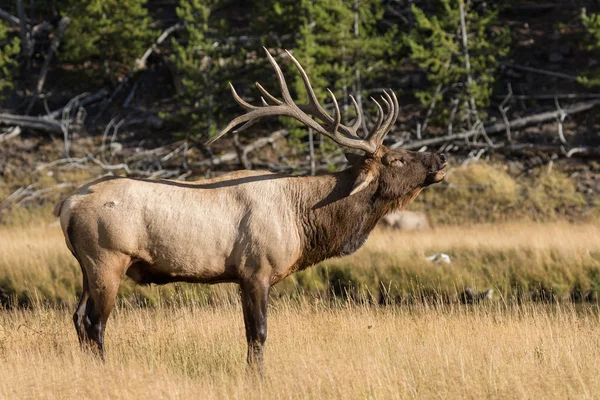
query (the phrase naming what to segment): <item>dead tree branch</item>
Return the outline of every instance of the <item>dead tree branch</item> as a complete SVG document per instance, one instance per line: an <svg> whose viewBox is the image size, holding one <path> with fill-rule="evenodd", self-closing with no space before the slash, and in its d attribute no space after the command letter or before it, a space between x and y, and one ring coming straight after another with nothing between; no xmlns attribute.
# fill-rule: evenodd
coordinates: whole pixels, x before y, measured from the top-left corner
<svg viewBox="0 0 600 400"><path fill-rule="evenodd" d="M545 70L526 66L506 62L502 62L499 64L516 70L520 70L548 76L564 79L577 82L578 77L562 73Z"/></svg>
<svg viewBox="0 0 600 400"><path fill-rule="evenodd" d="M521 144L512 144L498 148L495 150L505 153L515 153L519 154L526 153L542 153L550 155L562 156L568 158L596 159L600 159L600 148L594 147L579 147L571 149L568 152L563 145L542 145L530 143L525 143Z"/></svg>
<svg viewBox="0 0 600 400"><path fill-rule="evenodd" d="M278 140L288 135L290 132L286 129L282 129L274 132L268 137L261 138L242 148L242 157L247 157L248 154L261 148L267 145L272 144ZM195 167L202 167L226 164L238 160L243 163L237 151L230 151L220 156L205 160L194 164Z"/></svg>
<svg viewBox="0 0 600 400"><path fill-rule="evenodd" d="M134 70L134 72L140 70L145 69L147 60L152 53L157 49L159 45L163 43L172 33L177 31L183 29L184 25L183 23L178 23L164 30L161 35L157 39L153 45L145 51L145 52L140 58L136 60Z"/></svg>
<svg viewBox="0 0 600 400"><path fill-rule="evenodd" d="M25 112L25 115L28 115L35 104L39 95L42 91L46 78L49 66L54 54L57 49L64 34L70 23L70 18L66 17L62 17L60 21L59 21L57 33L52 40L50 47L45 57L44 62L37 83L34 93L29 103Z"/></svg>
<svg viewBox="0 0 600 400"><path fill-rule="evenodd" d="M563 133L563 122L567 115L564 112L560 106L558 99L555 99L555 103L557 110L558 113L556 117L558 132L559 139L561 143L566 145L567 143Z"/></svg>
<svg viewBox="0 0 600 400"><path fill-rule="evenodd" d="M396 146L393 145L389 148L396 148L401 146L406 149L419 149L425 146L435 145L451 141L468 139L481 132L481 129L472 129L472 130L460 133L448 135L440 137L411 142ZM526 117L516 119L510 122L509 126L512 131L517 130L533 124L547 122L556 119L560 111L550 111L537 114ZM566 115L571 115L587 111L600 103L600 99L587 102L582 102L571 105L562 109L562 112ZM504 122L494 124L484 128L487 135L495 134L506 130L507 126Z"/></svg>
<svg viewBox="0 0 600 400"><path fill-rule="evenodd" d="M561 100L566 99L577 99L600 98L600 94L596 93L559 93L557 94L541 94L521 95L517 95L513 94L511 97L518 100L552 100L557 99ZM498 100L506 98L507 95L497 95L493 97Z"/></svg>
<svg viewBox="0 0 600 400"><path fill-rule="evenodd" d="M17 0L17 11L20 24L21 52L21 60L22 70L25 71L29 70L31 57L33 53L33 44L30 31L28 26L24 7L23 0Z"/></svg>
<svg viewBox="0 0 600 400"><path fill-rule="evenodd" d="M512 96L512 86L508 83L508 92L506 96L502 102L499 106L499 110L502 116L504 123L506 127L505 129L507 141L510 143L512 140L510 126L510 122L507 116L507 112L510 108L510 106L507 107L506 105L510 100Z"/></svg>
<svg viewBox="0 0 600 400"><path fill-rule="evenodd" d="M0 113L0 124L12 126L19 126L25 128L35 129L53 133L58 133L62 134L65 128L61 122L45 117L35 117L16 115L4 113Z"/></svg>
<svg viewBox="0 0 600 400"><path fill-rule="evenodd" d="M19 126L15 126L7 132L0 134L0 143L1 143L10 139L18 136L21 132L21 127Z"/></svg>
<svg viewBox="0 0 600 400"><path fill-rule="evenodd" d="M84 107L88 105L101 100L105 98L109 93L107 89L104 88L93 94L89 95L87 93L83 93L74 98L78 100L73 104L70 100L71 107ZM67 106L54 110L45 117L54 119L62 116Z"/></svg>
<svg viewBox="0 0 600 400"><path fill-rule="evenodd" d="M20 25L20 19L14 16L2 9L0 9L0 18L14 25Z"/></svg>

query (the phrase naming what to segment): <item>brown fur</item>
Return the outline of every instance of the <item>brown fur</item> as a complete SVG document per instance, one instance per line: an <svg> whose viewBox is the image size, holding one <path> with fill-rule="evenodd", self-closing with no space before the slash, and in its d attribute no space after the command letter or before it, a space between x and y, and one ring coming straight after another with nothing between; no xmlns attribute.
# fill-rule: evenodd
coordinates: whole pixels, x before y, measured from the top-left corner
<svg viewBox="0 0 600 400"><path fill-rule="evenodd" d="M104 178L84 186L56 206L55 215L60 216L67 244L80 263L84 278L84 292L74 319L81 340L92 339L102 354L104 328L114 302L121 279L126 275L140 284L161 284L179 281L207 283L236 282L242 286L246 298L256 300L245 305L244 312L250 349L255 349L254 341L266 338L266 300L269 288L293 272L310 266L327 258L351 254L362 245L381 217L390 211L405 208L424 187L441 179L444 159L432 153L415 153L399 150L389 151L383 147L375 156L349 157L353 166L342 172L312 177L296 177L265 172L239 171L213 180L197 182L159 181L116 177ZM366 182L357 193L349 195L357 186L357 182ZM249 359L257 356L249 353Z"/></svg>

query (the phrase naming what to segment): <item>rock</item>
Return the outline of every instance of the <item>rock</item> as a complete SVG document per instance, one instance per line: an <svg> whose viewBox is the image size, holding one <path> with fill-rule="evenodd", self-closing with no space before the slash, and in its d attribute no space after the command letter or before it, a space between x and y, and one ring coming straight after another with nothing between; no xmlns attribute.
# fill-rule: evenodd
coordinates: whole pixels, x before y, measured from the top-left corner
<svg viewBox="0 0 600 400"><path fill-rule="evenodd" d="M382 218L380 223L384 226L391 228L410 231L431 229L431 224L426 214L419 212L401 211L387 214Z"/></svg>
<svg viewBox="0 0 600 400"><path fill-rule="evenodd" d="M117 142L111 142L109 146L111 153L115 153L116 154L120 153L123 149L123 145L121 143Z"/></svg>
<svg viewBox="0 0 600 400"><path fill-rule="evenodd" d="M450 258L447 254L443 253L439 253L428 257L426 257L426 260L437 264L442 263L446 264L450 264L451 263L451 259Z"/></svg>

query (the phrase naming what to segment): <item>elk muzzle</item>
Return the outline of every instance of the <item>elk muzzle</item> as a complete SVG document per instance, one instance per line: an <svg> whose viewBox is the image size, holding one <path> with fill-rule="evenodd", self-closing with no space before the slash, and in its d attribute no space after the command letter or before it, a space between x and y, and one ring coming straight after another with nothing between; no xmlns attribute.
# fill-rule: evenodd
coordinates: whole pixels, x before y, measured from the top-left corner
<svg viewBox="0 0 600 400"><path fill-rule="evenodd" d="M426 181L426 185L428 185L441 182L444 178L446 174L444 170L448 163L445 154L434 154L433 166L433 170L427 177Z"/></svg>

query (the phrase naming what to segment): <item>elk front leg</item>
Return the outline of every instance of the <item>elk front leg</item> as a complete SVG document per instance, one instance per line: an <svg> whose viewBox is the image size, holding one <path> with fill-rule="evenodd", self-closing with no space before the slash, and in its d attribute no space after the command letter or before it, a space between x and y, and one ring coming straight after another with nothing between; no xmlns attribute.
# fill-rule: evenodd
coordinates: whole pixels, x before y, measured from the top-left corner
<svg viewBox="0 0 600 400"><path fill-rule="evenodd" d="M247 360L249 368L256 371L262 376L264 370L263 349L267 336L267 308L270 286L269 282L255 281L241 283L242 303L246 335L248 346Z"/></svg>

